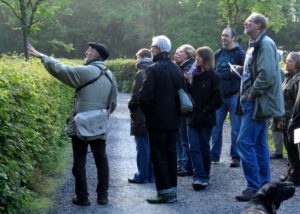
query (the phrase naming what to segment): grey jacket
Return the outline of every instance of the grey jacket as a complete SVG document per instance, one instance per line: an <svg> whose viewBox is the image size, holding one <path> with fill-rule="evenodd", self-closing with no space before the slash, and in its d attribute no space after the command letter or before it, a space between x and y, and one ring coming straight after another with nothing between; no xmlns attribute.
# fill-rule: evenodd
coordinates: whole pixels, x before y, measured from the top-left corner
<svg viewBox="0 0 300 214"><path fill-rule="evenodd" d="M103 75L96 81L88 85L77 92L76 97L74 104L73 111L69 115L67 119L67 125L66 132L68 136L72 136L76 135L76 129L74 119L76 113L99 109L107 109L108 106L111 114L115 110L117 102L117 84L115 78L109 68L106 72L113 82L113 86L107 77ZM97 60L93 61L86 65L74 66L69 66L62 63L49 56L42 56L42 62L49 73L62 82L75 89L76 89L93 79L100 75L100 69L94 65L96 65L104 69L107 68L103 61ZM112 96L111 103L107 103L111 87L113 87L113 91ZM102 139L106 139L106 135L104 135Z"/></svg>
<svg viewBox="0 0 300 214"><path fill-rule="evenodd" d="M277 48L275 44L272 39L265 35L259 43L254 46L255 48L253 60L249 67L251 71L253 83L250 93L255 99L255 108L253 114L253 119L264 119L272 117L276 117L284 115L285 110L284 105L283 93L281 85L282 83L279 63L278 62L278 56Z"/></svg>

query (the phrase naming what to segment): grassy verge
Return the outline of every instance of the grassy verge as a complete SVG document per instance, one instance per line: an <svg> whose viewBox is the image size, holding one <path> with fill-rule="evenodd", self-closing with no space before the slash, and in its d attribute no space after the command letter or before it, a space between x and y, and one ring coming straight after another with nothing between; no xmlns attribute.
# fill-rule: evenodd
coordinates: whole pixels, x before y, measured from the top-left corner
<svg viewBox="0 0 300 214"><path fill-rule="evenodd" d="M61 151L57 155L57 160L51 164L55 164L55 167L50 167L53 169L46 174L38 170L35 171L33 177L36 180L34 193L31 200L27 202L24 206L28 213L36 213L47 212L52 205L53 196L59 187L61 185L64 183L67 173L66 168L71 164L72 158L72 152L71 145L69 142L65 147L61 148Z"/></svg>

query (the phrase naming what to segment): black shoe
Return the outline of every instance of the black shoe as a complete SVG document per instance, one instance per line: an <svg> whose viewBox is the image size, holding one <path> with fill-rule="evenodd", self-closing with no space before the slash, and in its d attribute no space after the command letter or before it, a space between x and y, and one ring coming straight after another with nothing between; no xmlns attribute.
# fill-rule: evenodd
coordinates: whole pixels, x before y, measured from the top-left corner
<svg viewBox="0 0 300 214"><path fill-rule="evenodd" d="M179 171L177 171L177 175L183 177L188 176L192 176L193 174L194 173L184 170L186 169L181 168L181 170Z"/></svg>
<svg viewBox="0 0 300 214"><path fill-rule="evenodd" d="M108 197L106 196L98 196L97 201L98 204L101 205L106 205L108 202Z"/></svg>
<svg viewBox="0 0 300 214"><path fill-rule="evenodd" d="M220 159L218 158L212 158L211 161L211 163L215 164L220 163Z"/></svg>
<svg viewBox="0 0 300 214"><path fill-rule="evenodd" d="M246 188L241 194L236 196L236 198L235 196L236 200L241 201L250 201L253 196L254 196L257 191L257 190L249 188Z"/></svg>
<svg viewBox="0 0 300 214"><path fill-rule="evenodd" d="M240 165L240 160L236 158L232 158L232 162L230 163L230 167L233 168L239 167Z"/></svg>
<svg viewBox="0 0 300 214"><path fill-rule="evenodd" d="M89 206L91 204L89 200L88 199L84 200L79 200L76 195L72 200L72 203L77 205L84 206Z"/></svg>
<svg viewBox="0 0 300 214"><path fill-rule="evenodd" d="M128 183L139 184L143 184L147 182L141 181L139 181L134 179L128 178Z"/></svg>
<svg viewBox="0 0 300 214"><path fill-rule="evenodd" d="M206 188L209 184L208 182L205 182L197 180L195 181L193 181L192 186L195 191L198 191Z"/></svg>
<svg viewBox="0 0 300 214"><path fill-rule="evenodd" d="M285 181L293 183L294 186L299 186L300 184L300 177L295 177L290 175L288 176L287 177Z"/></svg>
<svg viewBox="0 0 300 214"><path fill-rule="evenodd" d="M148 203L153 204L169 203L173 203L177 201L177 198L176 191L174 191L169 193L163 194L159 194L156 196L152 198L148 198L146 199Z"/></svg>
<svg viewBox="0 0 300 214"><path fill-rule="evenodd" d="M270 159L282 159L283 157L283 155L282 154L278 154L274 153L270 155Z"/></svg>
<svg viewBox="0 0 300 214"><path fill-rule="evenodd" d="M288 175L284 176L280 176L279 181L282 182L286 182L288 177Z"/></svg>

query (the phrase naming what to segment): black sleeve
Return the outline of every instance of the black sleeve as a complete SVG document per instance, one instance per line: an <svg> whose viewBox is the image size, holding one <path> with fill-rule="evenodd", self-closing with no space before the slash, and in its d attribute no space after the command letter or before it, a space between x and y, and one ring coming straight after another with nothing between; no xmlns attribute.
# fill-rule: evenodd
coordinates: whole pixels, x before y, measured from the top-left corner
<svg viewBox="0 0 300 214"><path fill-rule="evenodd" d="M143 81L142 86L139 93L139 100L140 106L142 110L145 115L150 111L152 100L153 102L154 94L155 80L154 75L155 69L154 71L153 67L148 67L145 71L145 77Z"/></svg>
<svg viewBox="0 0 300 214"><path fill-rule="evenodd" d="M131 98L128 104L128 107L130 111L132 111L136 110L139 106L139 90L141 89L143 81L143 76L144 70L139 70L141 71L138 71L135 77L135 79L132 88Z"/></svg>

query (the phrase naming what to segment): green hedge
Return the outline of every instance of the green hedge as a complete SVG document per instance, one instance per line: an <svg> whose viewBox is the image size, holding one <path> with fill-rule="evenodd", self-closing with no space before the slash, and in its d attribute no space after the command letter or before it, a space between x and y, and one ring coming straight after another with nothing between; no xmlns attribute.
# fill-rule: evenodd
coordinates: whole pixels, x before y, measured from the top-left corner
<svg viewBox="0 0 300 214"><path fill-rule="evenodd" d="M134 78L135 72L135 60L131 59L117 59L113 60L110 60L106 61L107 66L111 69L117 80L118 86L118 90L121 92L125 92L127 93L131 91L132 86L132 82Z"/></svg>
<svg viewBox="0 0 300 214"><path fill-rule="evenodd" d="M68 141L64 133L65 125L65 120L71 108L74 90L64 85L49 75L38 59L33 59L26 62L22 59L17 57L2 57L0 60L0 191L0 213L25 213L24 204L28 204L35 192L36 188L36 173L41 174L46 177L50 176L55 167L55 163L59 162L57 153L64 147ZM105 62L113 72L118 82L119 91L124 92L130 91L135 72L134 65L134 60L126 60L118 59ZM62 59L62 61L68 64L82 64L81 60L66 60Z"/></svg>
<svg viewBox="0 0 300 214"><path fill-rule="evenodd" d="M55 167L56 155L57 151L67 142L64 132L65 126L65 119L71 107L73 96L73 91L62 84L49 75L38 60L32 60L28 62L18 58L14 59L2 58L0 60L0 191L0 212L9 213L21 213L25 212L22 207L30 198L35 189L35 184L34 175L37 170L42 172L45 176L49 175L48 170Z"/></svg>

